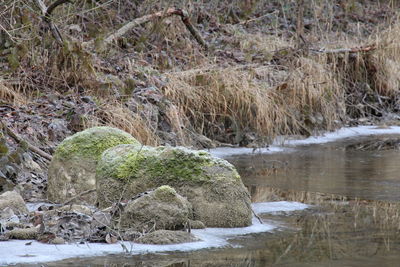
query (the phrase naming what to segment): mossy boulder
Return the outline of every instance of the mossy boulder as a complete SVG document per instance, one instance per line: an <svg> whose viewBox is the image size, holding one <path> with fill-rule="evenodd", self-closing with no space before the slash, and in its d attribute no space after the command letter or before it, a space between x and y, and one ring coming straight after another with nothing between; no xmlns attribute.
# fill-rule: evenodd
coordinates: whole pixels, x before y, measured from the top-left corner
<svg viewBox="0 0 400 267"><path fill-rule="evenodd" d="M153 191L147 192L139 197L127 203L126 206L118 219L120 227L124 229L130 229L142 232L147 232L153 229L159 230L160 229L172 230L181 229L188 223L190 217L192 217L192 206L187 200L187 199L181 196L170 186L164 185Z"/></svg>
<svg viewBox="0 0 400 267"><path fill-rule="evenodd" d="M131 145L119 145L105 151L99 161L97 170L96 179L99 205L104 208L121 199L129 200L133 196L141 192L164 185L170 185L181 195L187 198L193 208L193 219L202 221L207 227L238 227L250 225L252 215L249 195L233 165L224 160L212 156L208 153L203 151L195 151L179 147L139 147Z"/></svg>
<svg viewBox="0 0 400 267"><path fill-rule="evenodd" d="M97 162L103 152L107 149L120 144L131 144L136 146L140 146L139 142L129 134L119 129L108 127L94 127L75 134L67 138L62 142L58 146L49 167L48 174L48 187L47 196L50 201L59 202L63 202L86 190L95 189L95 175ZM85 195L76 201L83 201L89 204L94 204L96 200L96 192Z"/></svg>

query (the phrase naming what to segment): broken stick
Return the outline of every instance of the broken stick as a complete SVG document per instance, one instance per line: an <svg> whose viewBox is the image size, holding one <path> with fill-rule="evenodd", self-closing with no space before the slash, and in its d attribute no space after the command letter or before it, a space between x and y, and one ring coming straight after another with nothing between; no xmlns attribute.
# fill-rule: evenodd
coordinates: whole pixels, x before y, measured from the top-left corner
<svg viewBox="0 0 400 267"><path fill-rule="evenodd" d="M7 134L8 135L14 139L18 144L22 144L23 143L27 144L27 148L33 152L50 161L52 160L52 156L44 151L26 141L21 137L17 134L12 131L6 124L0 121L0 127L4 129Z"/></svg>

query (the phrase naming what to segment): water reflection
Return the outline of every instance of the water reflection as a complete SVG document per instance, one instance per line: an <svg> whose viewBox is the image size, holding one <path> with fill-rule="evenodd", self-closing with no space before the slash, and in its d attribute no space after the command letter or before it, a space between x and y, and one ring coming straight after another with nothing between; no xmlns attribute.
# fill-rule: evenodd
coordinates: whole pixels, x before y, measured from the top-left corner
<svg viewBox="0 0 400 267"><path fill-rule="evenodd" d="M294 152L263 155L246 155L228 158L238 169L245 183L249 186L261 186L276 187L282 189L329 193L378 200L400 200L400 152L396 149L376 151L366 151L353 149L352 144L361 140L349 140L338 143L300 147ZM266 201L261 196L253 196L253 201Z"/></svg>

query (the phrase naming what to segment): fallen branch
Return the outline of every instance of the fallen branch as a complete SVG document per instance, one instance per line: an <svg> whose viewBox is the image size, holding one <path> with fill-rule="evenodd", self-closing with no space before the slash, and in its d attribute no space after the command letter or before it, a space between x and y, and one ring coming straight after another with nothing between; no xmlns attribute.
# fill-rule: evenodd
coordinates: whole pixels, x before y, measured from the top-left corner
<svg viewBox="0 0 400 267"><path fill-rule="evenodd" d="M84 191L76 195L63 203L62 206L63 206L67 205L71 203L75 200L83 196L91 193L96 191L96 189L90 189L85 191Z"/></svg>
<svg viewBox="0 0 400 267"><path fill-rule="evenodd" d="M373 51L377 49L377 47L375 44L371 44L373 45L369 45L360 47L347 48L333 49L327 49L323 48L319 49L310 49L310 51L317 53L333 54L340 53L353 53L368 52Z"/></svg>
<svg viewBox="0 0 400 267"><path fill-rule="evenodd" d="M41 10L42 16L43 21L48 25L53 36L59 44L63 44L63 38L56 25L52 22L51 15L55 8L65 3L70 2L70 0L58 0L51 5L47 8L43 1L41 0L35 0L36 4L39 8Z"/></svg>
<svg viewBox="0 0 400 267"><path fill-rule="evenodd" d="M14 139L18 144L26 144L28 149L46 159L50 161L52 160L52 156L44 151L26 141L21 137L17 134L12 131L5 123L1 122L0 121L0 126L4 129L7 134L8 135Z"/></svg>
<svg viewBox="0 0 400 267"><path fill-rule="evenodd" d="M137 18L123 26L115 32L108 35L103 41L105 44L109 44L115 40L121 37L137 26L141 25L153 20L157 19L161 19L175 15L181 16L182 21L186 27L199 44L205 49L209 48L206 43L197 30L190 22L189 17L187 12L183 10L174 8L169 8L168 10L164 11L157 12L153 14L142 16L144 17ZM83 44L84 47L93 46L95 40L92 40L84 43Z"/></svg>

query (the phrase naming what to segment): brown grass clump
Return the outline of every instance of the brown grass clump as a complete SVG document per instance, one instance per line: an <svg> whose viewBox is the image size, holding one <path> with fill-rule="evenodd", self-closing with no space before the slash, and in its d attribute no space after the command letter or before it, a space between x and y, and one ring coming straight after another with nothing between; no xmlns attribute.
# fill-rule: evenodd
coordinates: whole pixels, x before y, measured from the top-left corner
<svg viewBox="0 0 400 267"><path fill-rule="evenodd" d="M335 121L344 113L341 105L343 92L333 74L323 65L314 60L301 57L289 63L290 67L283 71L270 66L263 66L243 68L233 68L189 71L172 73L168 74L169 82L164 91L167 97L173 101L184 113L196 131L202 133L211 138L216 138L226 133L230 134L224 142L242 143L244 132L253 131L264 137L272 137L279 134L311 134L311 127L332 129Z"/></svg>
<svg viewBox="0 0 400 267"><path fill-rule="evenodd" d="M15 105L26 103L26 98L15 90L10 89L10 88L1 82L1 79L0 82L0 102L3 101L6 103L11 103Z"/></svg>
<svg viewBox="0 0 400 267"><path fill-rule="evenodd" d="M391 96L398 93L400 89L400 21L398 21L388 29L375 37L375 42L378 46L378 50L371 56L371 69L373 80L373 84L375 87L377 92L382 95Z"/></svg>

